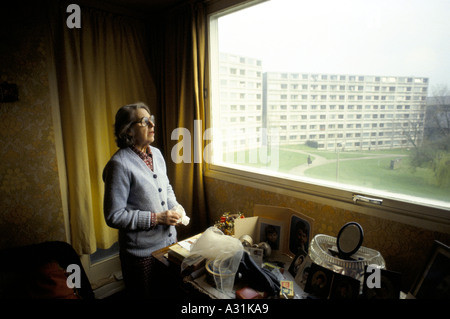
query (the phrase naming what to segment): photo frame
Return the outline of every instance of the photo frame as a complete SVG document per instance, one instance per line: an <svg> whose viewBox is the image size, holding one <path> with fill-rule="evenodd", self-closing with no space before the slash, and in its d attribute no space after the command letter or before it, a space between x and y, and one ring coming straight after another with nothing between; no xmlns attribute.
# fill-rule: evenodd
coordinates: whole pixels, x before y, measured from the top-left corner
<svg viewBox="0 0 450 319"><path fill-rule="evenodd" d="M359 295L360 289L361 284L359 280L351 277L335 273L333 276L333 280L330 292L329 299L335 299L339 300L346 299L357 299Z"/></svg>
<svg viewBox="0 0 450 319"><path fill-rule="evenodd" d="M291 275L295 278L297 275L297 274L302 268L307 261L307 257L308 257L307 253L304 251L295 256L290 265L288 270Z"/></svg>
<svg viewBox="0 0 450 319"><path fill-rule="evenodd" d="M296 274L294 277L295 281L302 290L305 290L306 285L309 275L311 272L311 267L313 263L311 259L307 254L306 257L299 267L295 270Z"/></svg>
<svg viewBox="0 0 450 319"><path fill-rule="evenodd" d="M305 267L301 270L299 270L296 277L296 281L311 298L328 299L335 299L339 300L348 299L358 299L361 285L360 281L352 277L336 273L331 270L312 262L308 266L305 262ZM302 282L306 282L303 288L299 281L300 279L300 275Z"/></svg>
<svg viewBox="0 0 450 319"><path fill-rule="evenodd" d="M300 219L306 222L309 227L309 236L308 244L312 237L313 231L314 219L295 210L285 207L267 205L255 204L254 209L253 216L258 217L258 219L268 219L281 222L285 228L283 232L282 245L280 251L292 257L296 256L295 252L291 251L289 248L291 237L291 230L295 229L295 224L297 220L296 218ZM255 236L255 240L260 237Z"/></svg>
<svg viewBox="0 0 450 319"><path fill-rule="evenodd" d="M305 252L308 253L309 245L311 239L313 219L303 215L297 214L292 214L290 218L289 229L289 251L295 256L302 254Z"/></svg>
<svg viewBox="0 0 450 319"><path fill-rule="evenodd" d="M450 247L440 242L435 240L432 247L431 252L423 268L421 273L413 286L411 293L416 299L450 299L450 290L447 288L450 284Z"/></svg>
<svg viewBox="0 0 450 319"><path fill-rule="evenodd" d="M306 292L312 296L316 298L324 299L328 298L331 286L333 279L334 272L312 262L311 266L310 271L308 275L306 284L304 290Z"/></svg>
<svg viewBox="0 0 450 319"><path fill-rule="evenodd" d="M257 238L257 243L266 242L268 243L272 251L272 252L277 251L284 251L284 245L285 229L284 222L277 220L259 217L258 221Z"/></svg>
<svg viewBox="0 0 450 319"><path fill-rule="evenodd" d="M401 284L401 273L397 272L380 269L380 287L369 288L367 282L371 272L367 271L367 267L366 265L364 274L363 291L363 299L385 299L394 300L400 298Z"/></svg>

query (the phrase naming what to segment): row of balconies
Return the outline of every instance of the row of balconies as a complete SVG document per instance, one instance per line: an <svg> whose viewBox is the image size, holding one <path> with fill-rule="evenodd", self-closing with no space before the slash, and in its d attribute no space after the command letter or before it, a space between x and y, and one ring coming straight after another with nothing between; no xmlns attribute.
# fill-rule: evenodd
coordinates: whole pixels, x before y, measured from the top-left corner
<svg viewBox="0 0 450 319"><path fill-rule="evenodd" d="M360 86L356 87L347 85L310 85L306 84L302 85L297 85L291 84L289 87L287 84L269 85L269 87L265 90L270 93L276 93L281 94L287 92L292 94L297 93L326 92L328 93L341 92L379 94L381 93L386 94L393 94L397 93L406 94L427 94L428 89L427 85L411 87L396 86L392 87L366 86ZM228 91L240 91L262 89L263 87L262 83L253 81L246 81L230 80L221 82L221 87Z"/></svg>
<svg viewBox="0 0 450 319"><path fill-rule="evenodd" d="M427 97L425 94L413 94L407 95L398 93L396 94L382 95L364 94L360 95L346 94L335 95L323 94L296 94L292 95L284 94L272 94L268 95L268 99L269 103L282 103L300 101L306 102L311 101L320 101L324 102L329 101L349 102L356 101L362 103L365 101L384 101L388 102L393 101L425 101ZM234 101L240 101L255 100L257 101L262 100L263 95L255 92L243 92L239 91L233 92L231 91L226 94L222 93L221 96L221 101L226 100L231 103Z"/></svg>
<svg viewBox="0 0 450 319"><path fill-rule="evenodd" d="M334 150L338 148L341 150L352 150L376 148L382 149L386 149L394 147L405 147L411 144L403 137L380 138L364 139L348 139L344 138L340 139L319 139L303 136L294 139L292 138L289 139L284 136L279 136L271 139L273 143L279 147L283 147L285 145L294 145L300 143L304 143L309 140L315 140L318 144L318 149L325 150ZM244 150L253 147L261 142L261 139L254 139L242 138L242 136L229 139L222 143L224 149L228 151Z"/></svg>

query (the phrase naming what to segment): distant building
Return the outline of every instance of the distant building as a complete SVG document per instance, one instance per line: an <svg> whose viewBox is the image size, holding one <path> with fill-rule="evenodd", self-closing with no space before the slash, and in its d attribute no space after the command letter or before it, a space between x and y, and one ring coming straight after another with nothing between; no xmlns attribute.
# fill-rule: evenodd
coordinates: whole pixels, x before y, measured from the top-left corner
<svg viewBox="0 0 450 319"><path fill-rule="evenodd" d="M262 124L262 90L262 64L261 60L229 54L221 53L220 58L219 76L220 96L220 114L219 119L223 143L222 147L227 150L241 150L255 147L260 144L260 131Z"/></svg>
<svg viewBox="0 0 450 319"><path fill-rule="evenodd" d="M310 140L317 143L319 149L334 149L339 145L347 150L399 148L411 146L412 142L418 143L422 140L428 84L428 78L356 75L284 73L267 72L264 76L264 95L265 101L263 109L266 114L266 122L262 125L269 128L275 126L280 128L280 144L303 144Z"/></svg>
<svg viewBox="0 0 450 319"><path fill-rule="evenodd" d="M269 132L276 132L276 138L280 146L313 142L319 149L334 150L338 147L347 150L384 149L406 147L420 144L423 138L428 86L428 79L423 77L296 73L267 72L262 74L262 61L230 54L220 54L220 126L229 132L223 140L229 149L237 150L258 146L262 141L260 131L265 128Z"/></svg>

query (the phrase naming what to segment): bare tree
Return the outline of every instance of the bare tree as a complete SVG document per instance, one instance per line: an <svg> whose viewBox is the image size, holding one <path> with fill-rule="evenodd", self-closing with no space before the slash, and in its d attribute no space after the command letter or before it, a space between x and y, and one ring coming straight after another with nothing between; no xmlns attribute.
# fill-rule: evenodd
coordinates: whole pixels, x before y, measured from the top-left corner
<svg viewBox="0 0 450 319"><path fill-rule="evenodd" d="M450 135L450 92L446 86L440 86L434 91L434 95L428 99L427 105L426 122L426 139L440 139Z"/></svg>
<svg viewBox="0 0 450 319"><path fill-rule="evenodd" d="M416 167L428 167L433 170L436 180L439 186L445 186L450 184L450 93L446 86L440 86L434 91L434 95L427 100L426 119L425 118L423 143L418 147L413 150L411 161L412 165Z"/></svg>

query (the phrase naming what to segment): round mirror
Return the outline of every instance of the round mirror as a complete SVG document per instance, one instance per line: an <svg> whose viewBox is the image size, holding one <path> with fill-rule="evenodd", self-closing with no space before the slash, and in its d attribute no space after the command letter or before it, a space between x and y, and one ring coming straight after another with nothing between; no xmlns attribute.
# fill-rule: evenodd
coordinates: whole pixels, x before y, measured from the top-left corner
<svg viewBox="0 0 450 319"><path fill-rule="evenodd" d="M362 228L357 222L351 222L344 225L339 232L337 239L337 247L340 254L343 258L347 258L354 254L358 250L362 244L363 240L363 232Z"/></svg>

